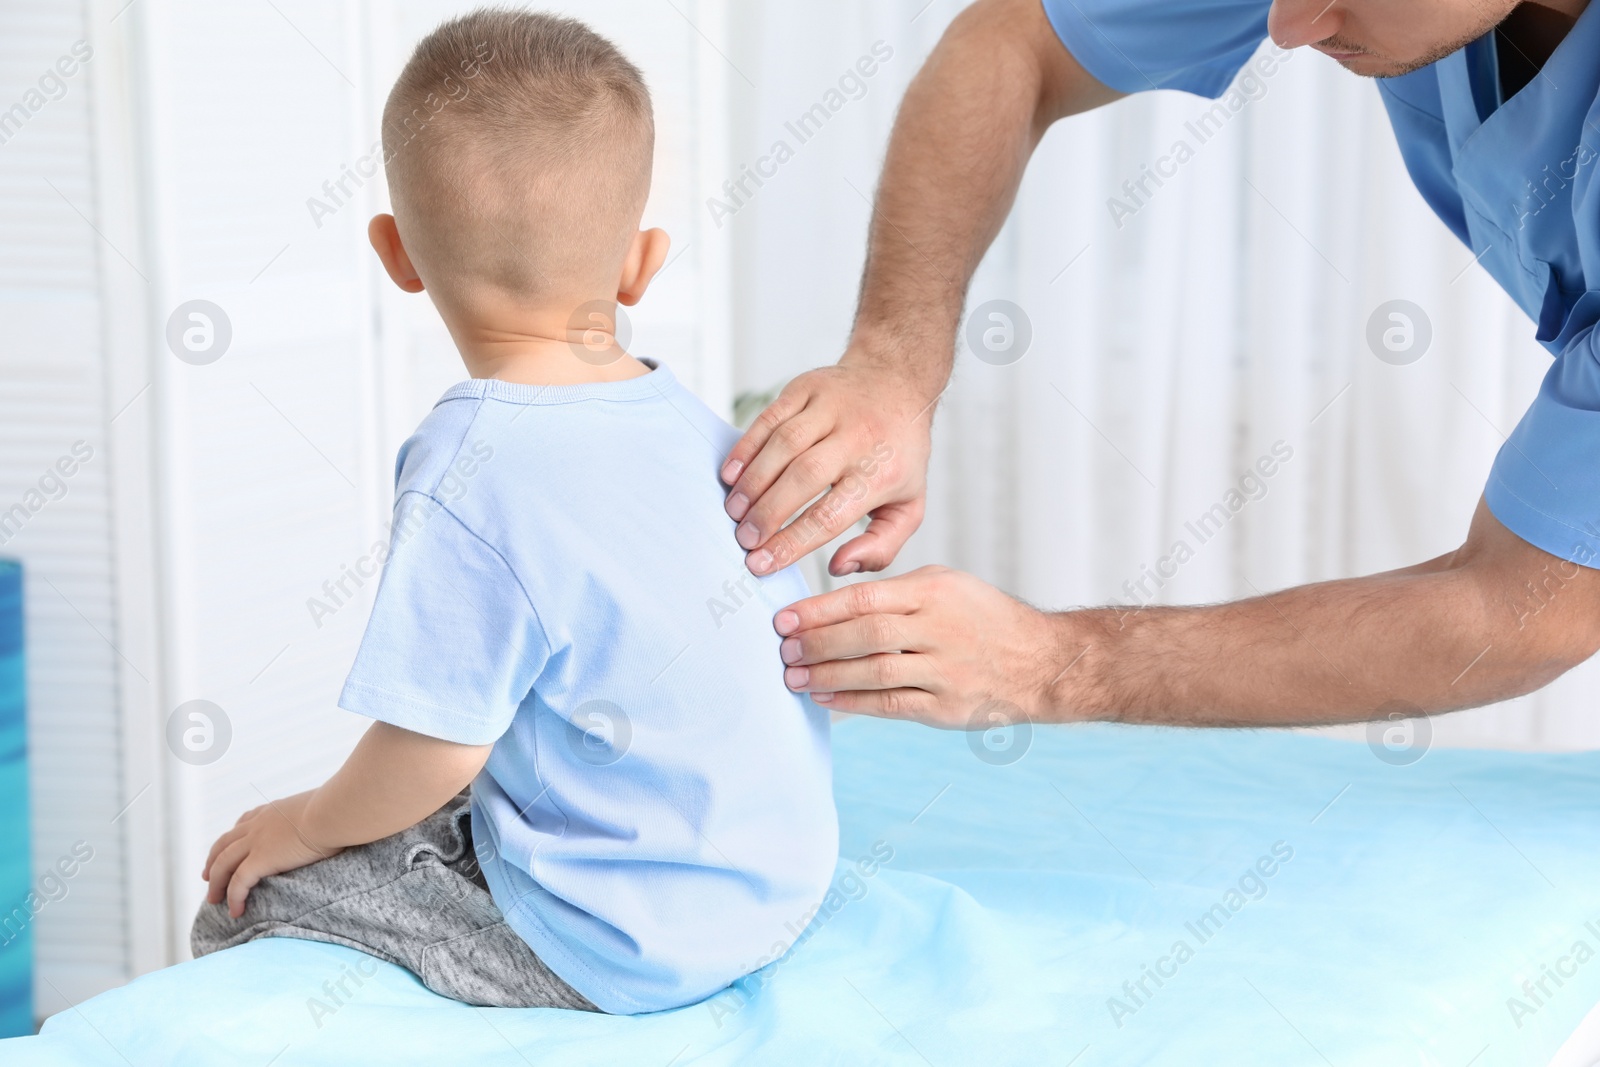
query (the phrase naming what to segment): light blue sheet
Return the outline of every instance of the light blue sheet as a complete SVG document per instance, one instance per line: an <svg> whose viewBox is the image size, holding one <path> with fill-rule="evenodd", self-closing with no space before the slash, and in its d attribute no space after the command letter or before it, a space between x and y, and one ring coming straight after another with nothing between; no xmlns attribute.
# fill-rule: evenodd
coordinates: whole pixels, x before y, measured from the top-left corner
<svg viewBox="0 0 1600 1067"><path fill-rule="evenodd" d="M946 734L901 724L852 720L835 731L845 860L892 847L893 858L782 961L742 1007L736 995L664 1014L623 1019L544 1010L473 1009L432 996L405 972L335 946L269 939L160 972L53 1016L40 1037L0 1043L0 1064L43 1064L326 1064L428 1062L517 1067L526 1064L993 1064L1430 1064L1483 1067L1545 1063L1600 996L1600 959L1570 959L1575 941L1600 951L1600 754L1553 756L1435 750L1410 767L1382 763L1365 745L1273 732L1192 732L1099 726L1035 730L1024 758L1005 766L980 760L981 735ZM1189 927L1279 842L1294 852L1203 944ZM1182 939L1193 952L1158 986L1148 977L1137 1004L1123 990ZM1566 957L1569 976L1534 1003L1520 985ZM335 1006L322 986L360 965L375 971ZM1507 1001L1522 996L1531 1010L1514 1020Z"/></svg>

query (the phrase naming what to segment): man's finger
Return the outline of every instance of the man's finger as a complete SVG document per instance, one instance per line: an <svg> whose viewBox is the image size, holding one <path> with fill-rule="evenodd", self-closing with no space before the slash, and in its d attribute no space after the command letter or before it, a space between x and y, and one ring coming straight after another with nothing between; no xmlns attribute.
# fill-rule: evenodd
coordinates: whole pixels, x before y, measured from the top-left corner
<svg viewBox="0 0 1600 1067"><path fill-rule="evenodd" d="M856 497L842 487L836 486L815 502L790 524L767 538L759 547L747 554L747 565L753 574L766 575L792 563L837 537L864 515L873 502L870 497Z"/></svg>
<svg viewBox="0 0 1600 1067"><path fill-rule="evenodd" d="M809 398L809 389L801 378L791 382L781 391L778 397L761 412L731 450L722 467L721 476L725 484L733 485L755 457L761 452L777 428L802 410Z"/></svg>
<svg viewBox="0 0 1600 1067"><path fill-rule="evenodd" d="M810 451L826 439L832 426L831 420L806 408L777 427L731 488L725 506L726 512L737 520L745 519L753 506L761 502L780 477L792 469L796 459ZM801 499L801 503L815 495L831 483L833 471L815 471L815 485L810 494ZM772 524L774 529L793 514L792 510Z"/></svg>
<svg viewBox="0 0 1600 1067"><path fill-rule="evenodd" d="M923 722L934 722L939 708L938 699L922 689L903 688L877 691L847 691L830 694L817 694L814 698L818 703L832 711L854 714L864 714L887 718L905 719Z"/></svg>
<svg viewBox="0 0 1600 1067"><path fill-rule="evenodd" d="M748 508L736 530L736 541L747 550L763 547L794 516L820 493L827 490L840 471L846 469L850 461L837 437L823 438L792 461ZM754 467L747 477L755 474Z"/></svg>
<svg viewBox="0 0 1600 1067"><path fill-rule="evenodd" d="M878 614L848 620L841 623L809 630L783 639L781 653L786 666L803 666L881 653L927 651L920 621L911 616Z"/></svg>
<svg viewBox="0 0 1600 1067"><path fill-rule="evenodd" d="M798 632L836 624L855 618L876 614L908 615L918 610L925 601L927 580L937 568L921 568L906 575L880 580L857 582L836 590L797 601L777 613L774 624L779 633L786 636Z"/></svg>
<svg viewBox="0 0 1600 1067"><path fill-rule="evenodd" d="M866 530L840 547L830 562L829 571L835 576L844 576L852 573L880 571L892 563L909 538L920 525L924 514L924 502L920 498L913 501L886 504L870 512L871 519Z"/></svg>
<svg viewBox="0 0 1600 1067"><path fill-rule="evenodd" d="M810 666L790 667L785 668L785 683L792 691L824 694L851 691L886 690L904 688L917 688L931 691L938 681L926 655L914 653L890 654L870 655L852 659L831 661Z"/></svg>

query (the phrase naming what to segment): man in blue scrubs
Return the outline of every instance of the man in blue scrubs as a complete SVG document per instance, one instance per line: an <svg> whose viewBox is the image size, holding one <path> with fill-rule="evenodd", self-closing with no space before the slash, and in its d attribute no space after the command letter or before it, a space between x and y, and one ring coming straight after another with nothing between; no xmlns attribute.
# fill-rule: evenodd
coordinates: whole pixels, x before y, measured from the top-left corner
<svg viewBox="0 0 1600 1067"><path fill-rule="evenodd" d="M778 614L789 684L829 706L950 726L991 725L981 710L1003 700L1038 722L1101 718L1203 724L1343 722L1474 706L1538 689L1600 648L1600 314L1600 4L1567 0L979 0L953 23L907 92L886 157L853 339L839 363L796 378L732 451L723 475L750 570L765 575L828 541L865 513L873 521L830 561L836 576L886 567L922 519L929 442L927 412L947 382L968 279L1007 214L1030 154L1053 121L1143 89L1174 88L1217 97L1268 35L1282 47L1312 47L1378 84L1408 169L1425 200L1526 312L1555 361L1532 405L1499 454L1461 548L1399 571L1296 588L1254 599L1207 607L1039 612L964 574L935 567L810 598Z"/></svg>

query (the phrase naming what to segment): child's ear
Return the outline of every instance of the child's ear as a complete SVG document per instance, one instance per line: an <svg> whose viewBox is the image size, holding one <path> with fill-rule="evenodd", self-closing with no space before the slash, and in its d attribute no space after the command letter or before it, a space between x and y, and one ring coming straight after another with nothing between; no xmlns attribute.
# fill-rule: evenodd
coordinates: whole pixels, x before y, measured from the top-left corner
<svg viewBox="0 0 1600 1067"><path fill-rule="evenodd" d="M423 291L424 285L412 264L400 238L394 216L386 213L373 216L368 227L369 240L390 278L404 291L414 293Z"/></svg>
<svg viewBox="0 0 1600 1067"><path fill-rule="evenodd" d="M664 230L653 228L635 234L624 262L616 300L623 305L632 306L638 303L651 281L664 264L670 247L670 239Z"/></svg>

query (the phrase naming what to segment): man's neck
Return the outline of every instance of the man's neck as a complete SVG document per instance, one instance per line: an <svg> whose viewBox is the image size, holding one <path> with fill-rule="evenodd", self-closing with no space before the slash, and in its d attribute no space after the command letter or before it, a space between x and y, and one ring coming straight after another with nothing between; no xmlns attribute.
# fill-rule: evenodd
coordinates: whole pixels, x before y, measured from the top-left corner
<svg viewBox="0 0 1600 1067"><path fill-rule="evenodd" d="M1535 78L1573 27L1587 5L1589 0L1546 0L1540 3L1522 2L1495 30L1502 94L1508 100Z"/></svg>

